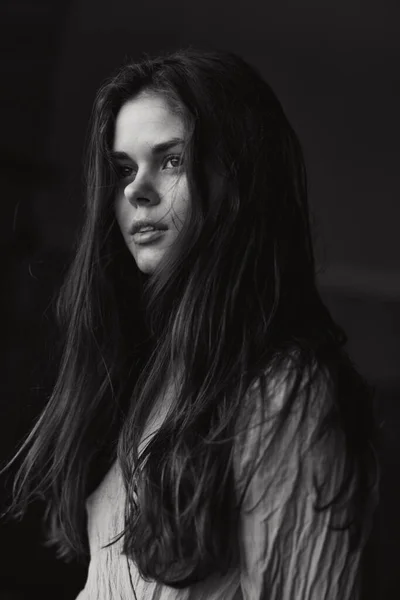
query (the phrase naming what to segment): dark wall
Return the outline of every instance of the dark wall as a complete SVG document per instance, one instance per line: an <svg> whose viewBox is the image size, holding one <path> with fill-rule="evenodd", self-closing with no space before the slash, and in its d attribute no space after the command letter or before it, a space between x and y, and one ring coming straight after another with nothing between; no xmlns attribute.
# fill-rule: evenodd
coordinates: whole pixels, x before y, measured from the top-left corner
<svg viewBox="0 0 400 600"><path fill-rule="evenodd" d="M379 516L370 570L376 571L376 598L396 598L399 581L395 557L400 546L400 525L396 516L400 493L396 483L399 463L397 406L400 394L400 289L399 118L400 5L394 1L357 3L353 0L304 1L272 4L264 2L149 2L86 0L14 0L1 5L0 32L5 51L0 57L4 90L0 98L2 178L1 229L3 288L1 427L0 443L1 457L7 457L31 425L46 400L53 380L51 299L59 283L80 223L82 202L81 167L88 120L97 86L128 56L135 58L184 45L233 50L254 64L275 89L303 143L308 169L322 292L333 313L349 334L349 352L361 370L376 387L380 413L385 421L382 488L383 510ZM40 544L39 516L34 510L25 524L3 526L0 531L0 588L42 589L43 598L51 583L65 586L66 597L72 597L85 575L75 566L63 568Z"/></svg>

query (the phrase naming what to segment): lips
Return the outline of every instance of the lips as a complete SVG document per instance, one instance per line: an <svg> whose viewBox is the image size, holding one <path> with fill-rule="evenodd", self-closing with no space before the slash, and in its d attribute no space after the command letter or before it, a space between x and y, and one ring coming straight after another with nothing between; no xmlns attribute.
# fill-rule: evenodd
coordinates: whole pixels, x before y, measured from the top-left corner
<svg viewBox="0 0 400 600"><path fill-rule="evenodd" d="M161 239L164 236L165 232L168 228L161 223L148 220L144 220L134 223L130 231L134 242L139 245L150 244L154 243Z"/></svg>
<svg viewBox="0 0 400 600"><path fill-rule="evenodd" d="M151 232L158 231L165 231L169 228L162 223L149 220L141 220L134 223L130 230L130 234L133 235Z"/></svg>
<svg viewBox="0 0 400 600"><path fill-rule="evenodd" d="M135 244L142 245L146 244L153 243L161 239L165 234L165 230L158 230L155 229L147 231L139 232L133 235L133 239Z"/></svg>

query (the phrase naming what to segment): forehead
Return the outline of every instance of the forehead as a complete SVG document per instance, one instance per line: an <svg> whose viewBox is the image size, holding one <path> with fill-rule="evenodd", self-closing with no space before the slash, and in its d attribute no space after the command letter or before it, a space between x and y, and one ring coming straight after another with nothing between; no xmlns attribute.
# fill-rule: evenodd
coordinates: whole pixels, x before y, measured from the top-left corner
<svg viewBox="0 0 400 600"><path fill-rule="evenodd" d="M130 153L143 150L171 138L183 138L185 133L183 119L175 112L171 108L163 96L155 93L142 92L134 98L126 102L121 108L116 119L114 135L113 150Z"/></svg>

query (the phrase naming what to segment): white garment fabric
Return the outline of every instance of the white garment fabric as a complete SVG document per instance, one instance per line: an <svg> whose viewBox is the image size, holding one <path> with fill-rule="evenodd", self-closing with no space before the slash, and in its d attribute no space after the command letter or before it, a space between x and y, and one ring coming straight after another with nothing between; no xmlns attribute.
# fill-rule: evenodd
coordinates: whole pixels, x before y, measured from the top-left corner
<svg viewBox="0 0 400 600"><path fill-rule="evenodd" d="M313 433L328 406L329 399L326 393L313 401L307 419L302 419L300 407L292 411L283 430L276 434L271 422L261 424L262 430L261 447L256 444L259 434L261 395L257 386L253 386L246 399L251 415L249 427L239 436L235 451L234 473L239 493L242 489L241 484L254 463L254 449L257 448L257 468L249 486L241 513L239 534L241 558L241 567L234 569L225 577L215 576L184 589L177 589L157 583L144 581L134 563L122 553L122 539L107 548L102 547L123 530L125 494L119 466L116 461L100 485L87 500L88 529L91 557L86 584L76 600L357 600L359 596L359 577L361 549L350 555L348 548L348 532L339 532L328 529L330 509L319 513L313 510L314 496L313 477L327 477L329 483L328 500L342 479L344 470L344 449L342 436L336 434L326 437L309 452L307 447ZM282 405L285 386L276 386L273 405L268 410L270 415ZM161 420L157 419L146 429L144 439L156 431ZM372 527L369 521L365 525L364 544ZM371 522L375 500L371 499Z"/></svg>

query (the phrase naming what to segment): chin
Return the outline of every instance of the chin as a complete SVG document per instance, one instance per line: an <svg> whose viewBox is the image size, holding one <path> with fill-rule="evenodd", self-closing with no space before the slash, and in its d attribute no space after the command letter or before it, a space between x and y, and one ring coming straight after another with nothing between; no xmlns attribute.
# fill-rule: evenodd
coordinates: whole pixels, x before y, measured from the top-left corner
<svg viewBox="0 0 400 600"><path fill-rule="evenodd" d="M141 265L139 264L137 265L140 271L144 274L150 275L151 274L154 272L156 267L152 265Z"/></svg>
<svg viewBox="0 0 400 600"><path fill-rule="evenodd" d="M146 257L136 256L135 261L137 266L140 271L145 274L152 274L156 269L160 261L160 256L154 257Z"/></svg>

